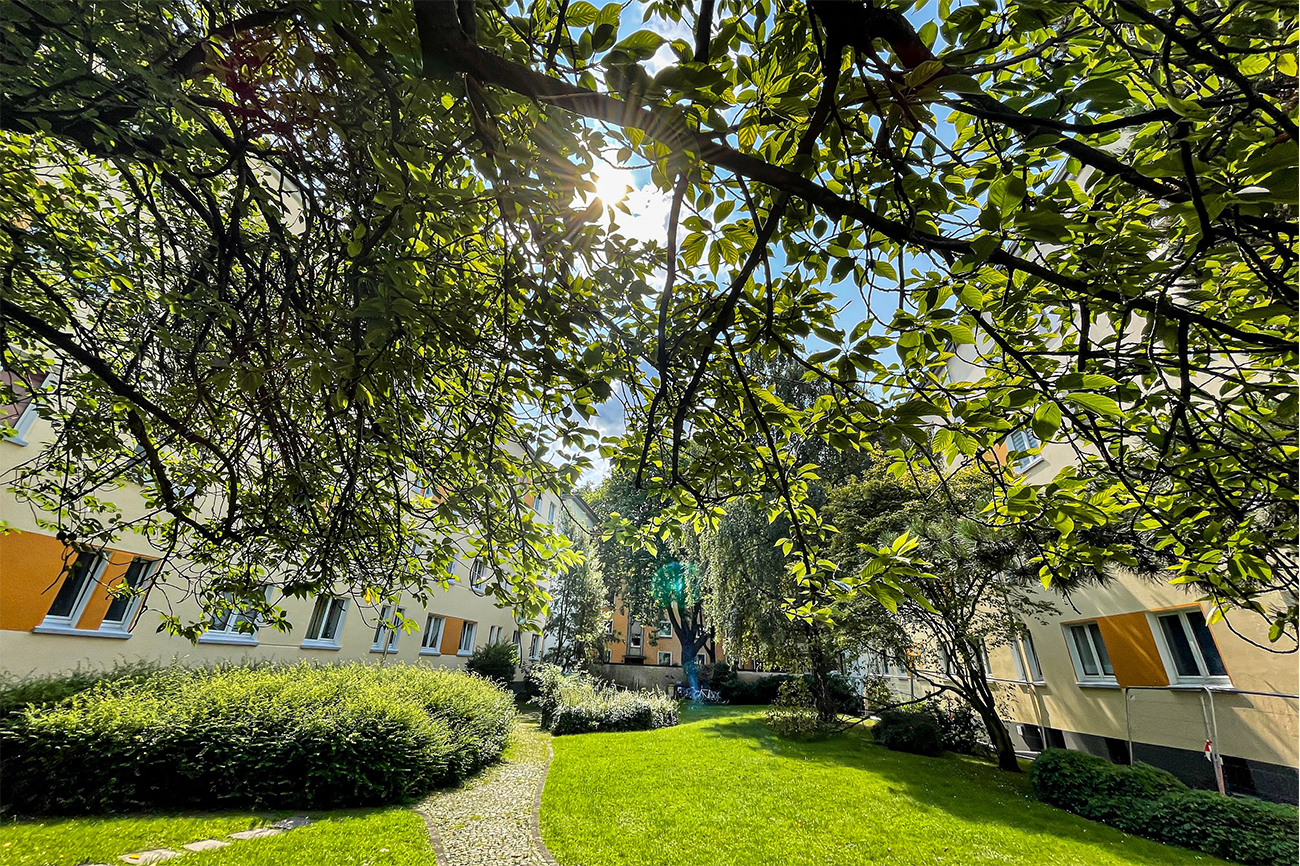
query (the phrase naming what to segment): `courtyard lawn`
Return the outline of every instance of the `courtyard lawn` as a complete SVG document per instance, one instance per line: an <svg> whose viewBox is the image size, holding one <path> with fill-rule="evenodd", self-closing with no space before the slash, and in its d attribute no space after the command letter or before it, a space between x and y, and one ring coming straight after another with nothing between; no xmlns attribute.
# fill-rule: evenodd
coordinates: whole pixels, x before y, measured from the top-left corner
<svg viewBox="0 0 1300 866"><path fill-rule="evenodd" d="M409 808L395 808L309 813L314 823L277 836L233 842L229 847L186 855L172 862L189 866L427 866L435 859L423 820ZM182 844L208 838L224 839L231 832L262 826L288 814L228 813L216 816L131 816L10 822L0 824L0 864L7 866L73 866L84 863L120 863L117 856L165 846L179 851Z"/></svg>
<svg viewBox="0 0 1300 866"><path fill-rule="evenodd" d="M544 790L540 821L544 841L562 866L641 866L646 863L671 863L675 866L794 866L962 864L1109 866L1113 864L1223 864L1216 858L1136 838L1033 800L1025 777L1003 773L988 764L958 757L928 758L888 751L871 743L869 731L858 729L817 742L793 742L775 737L752 708L713 708L685 712L681 726L647 732L567 736L553 740L555 756Z"/></svg>

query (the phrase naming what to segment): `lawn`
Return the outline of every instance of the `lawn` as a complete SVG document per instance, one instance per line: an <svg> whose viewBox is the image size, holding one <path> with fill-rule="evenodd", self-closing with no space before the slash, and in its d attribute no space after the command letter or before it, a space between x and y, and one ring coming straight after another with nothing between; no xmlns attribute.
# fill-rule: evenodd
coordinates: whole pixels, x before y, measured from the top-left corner
<svg viewBox="0 0 1300 866"><path fill-rule="evenodd" d="M858 729L819 742L799 743L776 738L751 708L719 708L686 712L681 726L646 732L559 737L553 741L555 756L544 792L540 820L544 841L562 866L640 866L649 862L689 866L885 864L998 864L1002 866L1109 866L1113 864L1222 864L1222 860L1130 836L1032 800L1025 777L1004 773L985 763L957 757L925 758L886 750L871 743L869 732Z"/></svg>
<svg viewBox="0 0 1300 866"><path fill-rule="evenodd" d="M171 862L194 866L429 866L435 859L423 820L408 808L395 808L309 813L315 823L274 837L241 841L219 850L191 853ZM129 815L119 817L8 822L0 825L0 864L7 866L72 866L83 863L118 863L118 855L160 847L179 849L179 845L207 838L223 838L231 832L261 826L279 817L252 813L227 813L217 816L151 816Z"/></svg>

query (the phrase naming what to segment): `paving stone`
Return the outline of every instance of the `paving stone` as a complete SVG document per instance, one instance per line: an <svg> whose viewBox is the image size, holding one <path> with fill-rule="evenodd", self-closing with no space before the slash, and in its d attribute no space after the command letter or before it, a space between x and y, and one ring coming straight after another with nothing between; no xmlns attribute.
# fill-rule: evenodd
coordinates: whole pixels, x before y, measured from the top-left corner
<svg viewBox="0 0 1300 866"><path fill-rule="evenodd" d="M120 860L129 864L151 864L181 856L181 853L170 849L153 849L121 856Z"/></svg>
<svg viewBox="0 0 1300 866"><path fill-rule="evenodd" d="M268 837L282 834L284 830L273 828L275 827L266 827L237 832L229 834L229 838L240 840L244 840Z"/></svg>
<svg viewBox="0 0 1300 866"><path fill-rule="evenodd" d="M207 839L185 844L182 847L191 852L196 852L215 849L230 846L230 842L214 839Z"/></svg>
<svg viewBox="0 0 1300 866"><path fill-rule="evenodd" d="M311 819L306 816L295 816L289 818L278 820L271 825L272 828L288 831L293 830L312 823Z"/></svg>

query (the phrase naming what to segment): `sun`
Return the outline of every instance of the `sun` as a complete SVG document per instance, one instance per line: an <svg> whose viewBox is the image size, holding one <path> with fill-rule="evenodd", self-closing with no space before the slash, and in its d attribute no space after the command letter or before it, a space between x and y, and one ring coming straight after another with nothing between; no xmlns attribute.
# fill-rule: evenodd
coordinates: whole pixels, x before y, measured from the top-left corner
<svg viewBox="0 0 1300 866"><path fill-rule="evenodd" d="M611 165L598 163L593 171L592 180L595 185L595 196L600 199L604 206L609 207L617 205L626 198L630 190L630 172L625 169L617 168Z"/></svg>

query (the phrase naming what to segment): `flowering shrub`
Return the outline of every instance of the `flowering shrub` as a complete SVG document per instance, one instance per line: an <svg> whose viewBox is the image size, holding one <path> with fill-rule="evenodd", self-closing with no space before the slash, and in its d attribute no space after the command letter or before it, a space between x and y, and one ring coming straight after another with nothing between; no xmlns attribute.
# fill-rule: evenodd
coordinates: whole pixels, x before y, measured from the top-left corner
<svg viewBox="0 0 1300 866"><path fill-rule="evenodd" d="M541 725L555 735L618 731L649 730L676 725L679 720L677 700L660 691L631 692L600 684L586 674L565 674L555 665L538 665L528 674L537 688L542 714Z"/></svg>

